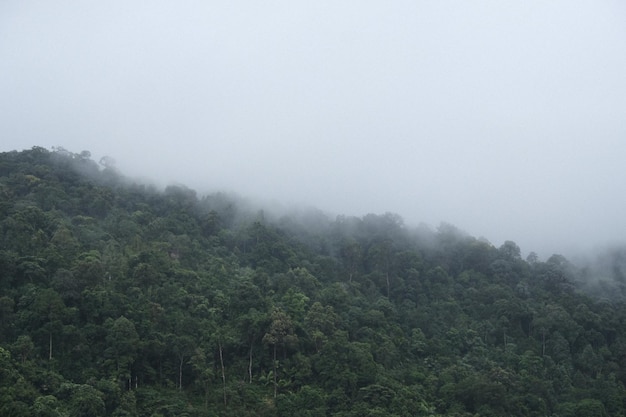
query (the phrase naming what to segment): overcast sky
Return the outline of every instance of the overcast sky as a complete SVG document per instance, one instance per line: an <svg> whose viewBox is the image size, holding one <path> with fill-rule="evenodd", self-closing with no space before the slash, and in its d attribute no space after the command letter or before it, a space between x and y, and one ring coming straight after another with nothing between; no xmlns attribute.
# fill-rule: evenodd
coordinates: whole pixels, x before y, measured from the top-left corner
<svg viewBox="0 0 626 417"><path fill-rule="evenodd" d="M125 174L155 179L162 184L177 181L199 190L230 190L246 196L315 206L335 214L399 213L408 225L450 223L499 247L506 240L516 241L524 253L535 250L544 256L626 239L626 4L622 0L486 1L293 1L49 1L1 0L0 5L0 151L59 146L75 152L90 150L95 160L105 155L114 157Z"/></svg>

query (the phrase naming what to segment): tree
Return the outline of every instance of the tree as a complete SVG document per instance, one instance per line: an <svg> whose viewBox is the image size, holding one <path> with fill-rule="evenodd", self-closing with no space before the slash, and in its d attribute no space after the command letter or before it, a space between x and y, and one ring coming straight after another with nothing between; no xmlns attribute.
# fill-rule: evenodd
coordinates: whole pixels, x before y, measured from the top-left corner
<svg viewBox="0 0 626 417"><path fill-rule="evenodd" d="M106 411L105 409L104 396L100 391L89 385L82 384L63 383L59 392L59 398L68 403L69 407L69 417L78 417L91 416L95 417L104 416Z"/></svg>
<svg viewBox="0 0 626 417"><path fill-rule="evenodd" d="M340 250L341 257L348 276L348 282L352 282L353 279L357 276L359 269L362 255L361 251L361 247L358 242L354 239L348 239L343 244Z"/></svg>
<svg viewBox="0 0 626 417"><path fill-rule="evenodd" d="M324 306L319 302L314 302L304 318L305 327L309 336L314 343L316 352L320 352L323 346L336 330L336 325L340 319L338 317L334 312L333 308L329 306Z"/></svg>
<svg viewBox="0 0 626 417"><path fill-rule="evenodd" d="M368 258L373 262L375 270L381 273L384 278L387 298L390 296L393 255L392 251L393 247L393 242L389 239L385 239L377 242L370 247L368 251Z"/></svg>
<svg viewBox="0 0 626 417"><path fill-rule="evenodd" d="M31 409L36 417L63 417L64 413L61 408L61 404L55 396L51 395L45 395L36 398Z"/></svg>
<svg viewBox="0 0 626 417"><path fill-rule="evenodd" d="M22 318L28 327L36 333L43 333L47 342L48 359L52 361L53 355L53 345L54 335L60 335L66 313L66 307L58 293L52 289L34 289L20 300L20 306L24 309Z"/></svg>
<svg viewBox="0 0 626 417"><path fill-rule="evenodd" d="M30 336L28 335L20 335L12 347L15 353L19 356L22 363L25 363L28 359L33 353L35 349L35 346Z"/></svg>
<svg viewBox="0 0 626 417"><path fill-rule="evenodd" d="M205 351L201 348L196 348L196 349L190 359L190 363L197 376L195 379L201 386L204 393L204 405L205 411L208 410L209 395L211 391L211 383L214 377L214 373L213 373Z"/></svg>
<svg viewBox="0 0 626 417"><path fill-rule="evenodd" d="M245 343L248 348L248 364L247 368L248 374L248 382L253 383L253 356L256 343L262 339L265 333L263 329L267 328L268 317L267 313L262 312L254 308L250 308L247 312L238 316L237 321L240 332L245 338Z"/></svg>
<svg viewBox="0 0 626 417"><path fill-rule="evenodd" d="M183 371L185 363L185 359L193 353L195 349L195 341L189 334L184 334L180 336L174 335L170 335L169 342L171 344L173 352L177 360L177 387L181 392L183 388Z"/></svg>
<svg viewBox="0 0 626 417"><path fill-rule="evenodd" d="M277 396L278 384L277 382L278 378L277 374L278 370L277 351L278 346L283 347L283 355L286 356L285 346L296 344L297 340L297 337L294 333L294 327L290 317L283 311L279 308L275 308L271 314L271 322L268 331L263 338L264 343L272 346L274 398Z"/></svg>
<svg viewBox="0 0 626 417"><path fill-rule="evenodd" d="M116 380L125 385L129 391L132 387L132 366L136 359L140 340L135 327L134 323L125 317L121 316L115 320L108 319L105 325L108 329L106 339L108 347L106 351L110 364L114 365L113 370L113 374Z"/></svg>
<svg viewBox="0 0 626 417"><path fill-rule="evenodd" d="M505 258L503 259L512 260L521 260L521 251L519 247L515 242L507 240L498 250L500 254Z"/></svg>
<svg viewBox="0 0 626 417"><path fill-rule="evenodd" d="M607 417L608 415L603 404L599 400L595 399L585 399L578 402L576 406L576 412L575 417Z"/></svg>

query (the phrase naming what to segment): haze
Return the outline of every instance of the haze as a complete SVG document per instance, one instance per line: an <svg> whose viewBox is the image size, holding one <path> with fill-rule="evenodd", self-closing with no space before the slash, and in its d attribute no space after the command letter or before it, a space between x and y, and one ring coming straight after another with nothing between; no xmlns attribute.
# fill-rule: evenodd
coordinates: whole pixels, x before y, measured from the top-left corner
<svg viewBox="0 0 626 417"><path fill-rule="evenodd" d="M0 151L59 146L75 152L90 150L95 160L106 154L115 158L124 174L152 179L160 183L179 182L199 190L229 190L245 196L313 206L335 214L399 213L409 225L449 222L477 237L483 236L498 247L505 240L515 240L525 253L533 250L544 256L624 241L626 228L626 24L626 7L622 1L418 1L268 2L167 1L45 2L4 0L0 5Z"/></svg>

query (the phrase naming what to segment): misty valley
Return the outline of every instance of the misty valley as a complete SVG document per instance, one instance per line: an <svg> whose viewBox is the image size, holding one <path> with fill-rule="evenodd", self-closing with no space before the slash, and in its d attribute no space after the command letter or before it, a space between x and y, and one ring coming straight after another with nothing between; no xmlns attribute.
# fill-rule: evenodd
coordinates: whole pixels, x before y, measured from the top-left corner
<svg viewBox="0 0 626 417"><path fill-rule="evenodd" d="M130 179L116 169L113 158L92 161L90 153L37 147L27 150L0 153L0 416L74 417L91 416L167 417L252 416L356 417L463 416L601 417L626 415L626 247L610 247L583 265L557 253L543 260L532 251L526 258L513 240L497 246L467 234L451 225L407 227L400 216L392 213L333 217L315 209L286 210L279 214L227 193L199 194L183 185L170 185L163 189Z"/></svg>

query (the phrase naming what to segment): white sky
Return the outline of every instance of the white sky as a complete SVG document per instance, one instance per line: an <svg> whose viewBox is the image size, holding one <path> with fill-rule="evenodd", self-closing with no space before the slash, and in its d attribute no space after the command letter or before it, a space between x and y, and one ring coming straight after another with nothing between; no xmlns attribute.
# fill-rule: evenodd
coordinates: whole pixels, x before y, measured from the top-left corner
<svg viewBox="0 0 626 417"><path fill-rule="evenodd" d="M408 224L449 222L477 237L482 235L498 246L505 240L515 240L526 254L533 249L544 256L626 239L626 3L620 0L488 1L204 1L46 1L6 0L0 1L0 151L59 146L75 152L90 150L96 160L105 154L114 157L126 175L148 177L163 183L177 181L200 190L232 190L244 196L312 205L337 214L359 215L389 211L399 213Z"/></svg>

